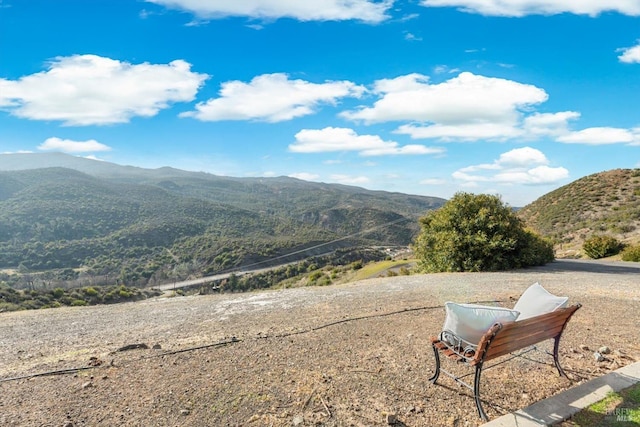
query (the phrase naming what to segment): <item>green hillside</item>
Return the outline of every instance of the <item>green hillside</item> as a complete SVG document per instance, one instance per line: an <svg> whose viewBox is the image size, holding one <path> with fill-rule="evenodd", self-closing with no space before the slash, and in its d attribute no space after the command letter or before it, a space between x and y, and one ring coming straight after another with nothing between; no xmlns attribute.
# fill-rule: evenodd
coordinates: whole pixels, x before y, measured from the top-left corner
<svg viewBox="0 0 640 427"><path fill-rule="evenodd" d="M519 216L532 228L543 235L551 238L555 241L558 256L580 256L583 241L594 235L608 235L628 244L638 244L640 240L640 169L617 169L586 176L541 197L519 211Z"/></svg>
<svg viewBox="0 0 640 427"><path fill-rule="evenodd" d="M0 269L19 270L24 273L74 269L93 277L139 285L215 273L283 256L294 251L301 258L308 255L302 249L328 243L321 251L360 245L408 245L418 230L417 218L428 210L442 205L443 199L370 191L355 187L314 183L288 178L231 178L164 168L156 170L128 167L63 155L35 155L0 155Z"/></svg>

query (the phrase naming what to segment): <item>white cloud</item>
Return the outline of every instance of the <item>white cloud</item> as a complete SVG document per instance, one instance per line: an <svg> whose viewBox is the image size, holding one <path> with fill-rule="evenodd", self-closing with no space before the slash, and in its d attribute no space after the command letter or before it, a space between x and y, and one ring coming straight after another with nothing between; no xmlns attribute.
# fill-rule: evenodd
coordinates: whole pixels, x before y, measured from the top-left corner
<svg viewBox="0 0 640 427"><path fill-rule="evenodd" d="M52 137L47 139L40 145L37 148L44 151L59 151L67 153L74 153L110 151L112 148L93 139L85 141L77 141L66 139L61 139L56 137Z"/></svg>
<svg viewBox="0 0 640 427"><path fill-rule="evenodd" d="M640 140L640 135L636 134L631 130L621 128L601 127L593 127L573 132L571 132L556 139L560 142L577 144L600 145L604 145L622 143L638 143Z"/></svg>
<svg viewBox="0 0 640 427"><path fill-rule="evenodd" d="M369 107L365 106L339 114L344 118L372 123L391 121L407 121L396 128L395 133L408 135L413 139L438 139L442 141L466 141L552 138L563 143L602 144L626 143L640 146L640 131L632 129L597 127L576 131L570 129L570 122L581 117L577 111L565 111L553 113L537 113L533 108L549 99L547 93L541 88L505 79L486 77L464 72L455 77L438 84L432 84L427 76L415 73L395 78L376 81L372 91L380 97Z"/></svg>
<svg viewBox="0 0 640 427"><path fill-rule="evenodd" d="M525 170L511 170L496 174L493 181L501 183L512 184L528 184L532 185L545 184L551 184L556 183L563 179L567 178L569 175L567 169L560 167L554 168L547 166L540 166Z"/></svg>
<svg viewBox="0 0 640 427"><path fill-rule="evenodd" d="M257 76L248 83L237 81L231 81L221 84L220 97L196 105L196 111L181 114L182 117L192 117L204 121L239 120L261 120L269 122L278 122L312 114L320 103L335 105L340 97L360 97L365 89L349 81L328 82L320 84L312 83L302 80L290 80L287 74L277 73Z"/></svg>
<svg viewBox="0 0 640 427"><path fill-rule="evenodd" d="M438 154L443 152L444 150L440 148L413 144L401 146L395 141L385 141L377 135L358 135L353 129L345 128L340 128L328 127L320 130L310 129L303 129L295 135L296 141L288 147L291 152L306 153L311 153L345 151L358 151L360 155L365 156L396 155L411 155Z"/></svg>
<svg viewBox="0 0 640 427"><path fill-rule="evenodd" d="M531 109L535 105L544 102L549 98L545 91L532 85L523 84L510 80L480 76L464 71L456 77L438 84L431 84L428 77L420 74L411 74L395 78L376 81L374 85L374 92L381 96L372 107L362 107L356 110L343 112L340 116L353 120L362 120L368 123L392 121L411 121L419 123L399 127L398 132L409 134L415 138L457 138L461 139L508 138L518 136L521 132L518 128L523 112Z"/></svg>
<svg viewBox="0 0 640 427"><path fill-rule="evenodd" d="M428 126L402 125L396 130L396 133L409 135L414 139L419 139L438 138L444 140L451 140L474 141L481 139L503 139L516 137L521 135L521 131L513 124L505 123L461 123L463 124L452 125L436 124Z"/></svg>
<svg viewBox="0 0 640 427"><path fill-rule="evenodd" d="M550 113L535 113L529 116L524 119L523 127L526 135L531 137L552 136L557 137L569 133L568 121L580 118L580 113L571 111L564 111L566 112Z"/></svg>
<svg viewBox="0 0 640 427"><path fill-rule="evenodd" d="M354 176L342 174L335 174L330 176L331 181L347 185L364 185L370 182L370 178L363 176Z"/></svg>
<svg viewBox="0 0 640 427"><path fill-rule="evenodd" d="M423 39L423 38L414 34L409 32L405 32L405 37L404 35L405 40L410 41L422 41Z"/></svg>
<svg viewBox="0 0 640 427"><path fill-rule="evenodd" d="M315 174L311 173L302 172L298 173L294 173L287 176L295 178L302 180L309 181L314 181L319 179L320 175Z"/></svg>
<svg viewBox="0 0 640 427"><path fill-rule="evenodd" d="M146 0L149 2L158 4L168 8L184 10L194 14L200 18L211 19L222 18L232 16L246 17L254 19L268 19L291 18L303 21L325 21L358 20L369 23L379 23L389 18L387 12L393 4L393 0L376 1L362 0L317 0L311 1L289 0L155 0Z"/></svg>
<svg viewBox="0 0 640 427"><path fill-rule="evenodd" d="M634 137L634 141L628 145L635 146L640 146L640 127L636 127L636 128L631 129L631 131Z"/></svg>
<svg viewBox="0 0 640 427"><path fill-rule="evenodd" d="M633 47L618 49L623 53L617 57L621 62L628 63L640 63L640 43Z"/></svg>
<svg viewBox="0 0 640 427"><path fill-rule="evenodd" d="M501 154L499 158L492 163L474 165L459 169L452 174L455 179L475 185L480 182L491 182L505 184L523 184L527 185L553 184L570 176L566 168L548 166L549 162L545 155L539 150L528 147L524 147Z"/></svg>
<svg viewBox="0 0 640 427"><path fill-rule="evenodd" d="M422 0L421 5L428 7L455 7L466 12L494 16L520 17L528 15L551 15L565 13L570 13L582 15L596 16L604 12L615 12L632 16L640 16L640 3L636 0L518 0Z"/></svg>
<svg viewBox="0 0 640 427"><path fill-rule="evenodd" d="M128 122L133 116L152 117L162 109L168 108L170 103L192 101L207 75L190 72L190 64L182 60L176 60L166 64L132 64L94 55L75 55L68 57L58 57L49 64L48 70L21 78L15 81L0 79L0 108L10 111L14 116L35 120L56 120L70 126L99 125Z"/></svg>

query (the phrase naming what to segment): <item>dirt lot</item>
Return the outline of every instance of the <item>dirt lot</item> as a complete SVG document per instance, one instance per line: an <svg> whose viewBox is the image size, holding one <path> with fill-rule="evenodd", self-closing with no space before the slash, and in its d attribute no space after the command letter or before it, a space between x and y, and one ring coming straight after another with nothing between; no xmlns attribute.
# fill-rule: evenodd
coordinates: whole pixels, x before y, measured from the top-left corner
<svg viewBox="0 0 640 427"><path fill-rule="evenodd" d="M480 424L470 392L444 376L435 387L428 382L434 362L428 338L438 333L444 319L443 302L499 301L495 304L511 307L526 287L537 280L550 291L584 304L570 322L561 343L560 360L571 379L559 378L549 356L537 353L505 363L483 373L482 393L490 419L520 408L574 385L640 359L640 268L639 264L559 261L544 267L504 273L469 273L420 275L373 279L346 285L206 296L163 298L119 305L55 309L0 314L0 426L384 426L393 414L399 426L475 426ZM605 361L596 362L592 353L603 345L612 349ZM134 343L149 347L117 351ZM464 366L448 366L449 370L464 372ZM551 341L541 346L550 350ZM48 374L68 369L73 371Z"/></svg>

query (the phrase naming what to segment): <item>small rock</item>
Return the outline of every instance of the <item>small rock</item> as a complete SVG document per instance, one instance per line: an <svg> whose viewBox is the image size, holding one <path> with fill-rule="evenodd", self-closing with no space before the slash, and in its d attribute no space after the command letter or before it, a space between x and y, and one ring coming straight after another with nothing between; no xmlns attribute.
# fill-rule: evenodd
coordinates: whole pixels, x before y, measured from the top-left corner
<svg viewBox="0 0 640 427"><path fill-rule="evenodd" d="M93 383L89 381L82 384L82 389L90 388L93 387Z"/></svg>
<svg viewBox="0 0 640 427"><path fill-rule="evenodd" d="M601 346L598 350L599 353L604 354L609 354L611 351L609 347L605 346Z"/></svg>
<svg viewBox="0 0 640 427"><path fill-rule="evenodd" d="M580 345L580 349L584 351L589 351L589 347L585 345Z"/></svg>
<svg viewBox="0 0 640 427"><path fill-rule="evenodd" d="M97 357L93 356L89 359L88 367L89 366L96 367L101 366L104 362Z"/></svg>
<svg viewBox="0 0 640 427"><path fill-rule="evenodd" d="M293 426L299 426L303 425L304 421L304 417L301 415L296 415L295 417L294 415L292 422Z"/></svg>
<svg viewBox="0 0 640 427"><path fill-rule="evenodd" d="M386 414L385 417L385 422L389 425L394 425L397 421L397 415L395 414Z"/></svg>
<svg viewBox="0 0 640 427"><path fill-rule="evenodd" d="M595 351L593 355L596 362L601 362L605 360L604 356L600 353Z"/></svg>
<svg viewBox="0 0 640 427"><path fill-rule="evenodd" d="M157 343L153 345L152 349L157 350L158 350L162 349L161 345L158 343Z"/></svg>
<svg viewBox="0 0 640 427"><path fill-rule="evenodd" d="M147 349L149 348L147 344L143 343L138 343L134 344L131 344L121 347L116 351L120 352L138 349Z"/></svg>
<svg viewBox="0 0 640 427"><path fill-rule="evenodd" d="M180 414L185 416L190 414L190 410L186 409L182 409L180 412Z"/></svg>
<svg viewBox="0 0 640 427"><path fill-rule="evenodd" d="M63 427L74 427L74 424L72 422L69 422L65 423Z"/></svg>

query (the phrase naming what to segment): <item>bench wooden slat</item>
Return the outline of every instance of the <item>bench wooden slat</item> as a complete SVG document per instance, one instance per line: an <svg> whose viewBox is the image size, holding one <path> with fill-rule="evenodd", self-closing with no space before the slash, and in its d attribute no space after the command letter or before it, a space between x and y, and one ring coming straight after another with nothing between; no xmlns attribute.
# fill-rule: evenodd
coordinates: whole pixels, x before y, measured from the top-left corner
<svg viewBox="0 0 640 427"><path fill-rule="evenodd" d="M547 339L554 338L562 333L563 329L569 318L580 306L575 304L574 306L559 309L555 311L520 321L510 322L496 325L485 334L478 344L478 350L471 364L475 365L481 362L481 360L488 360L525 348Z"/></svg>
<svg viewBox="0 0 640 427"><path fill-rule="evenodd" d="M489 348L484 358L485 361L504 355L508 354L513 352L536 344L542 341L553 338L559 334L562 330L563 325L560 325L552 329L540 331L534 334L526 335L528 336L515 339L497 341L500 337L499 335Z"/></svg>
<svg viewBox="0 0 640 427"><path fill-rule="evenodd" d="M514 322L504 323L501 331L494 339L492 345L494 345L497 339L502 340L517 339L546 330L554 329L558 327L562 327L566 322L567 316L553 318L539 323L534 323L520 324L520 322ZM552 338L554 334L549 337Z"/></svg>

